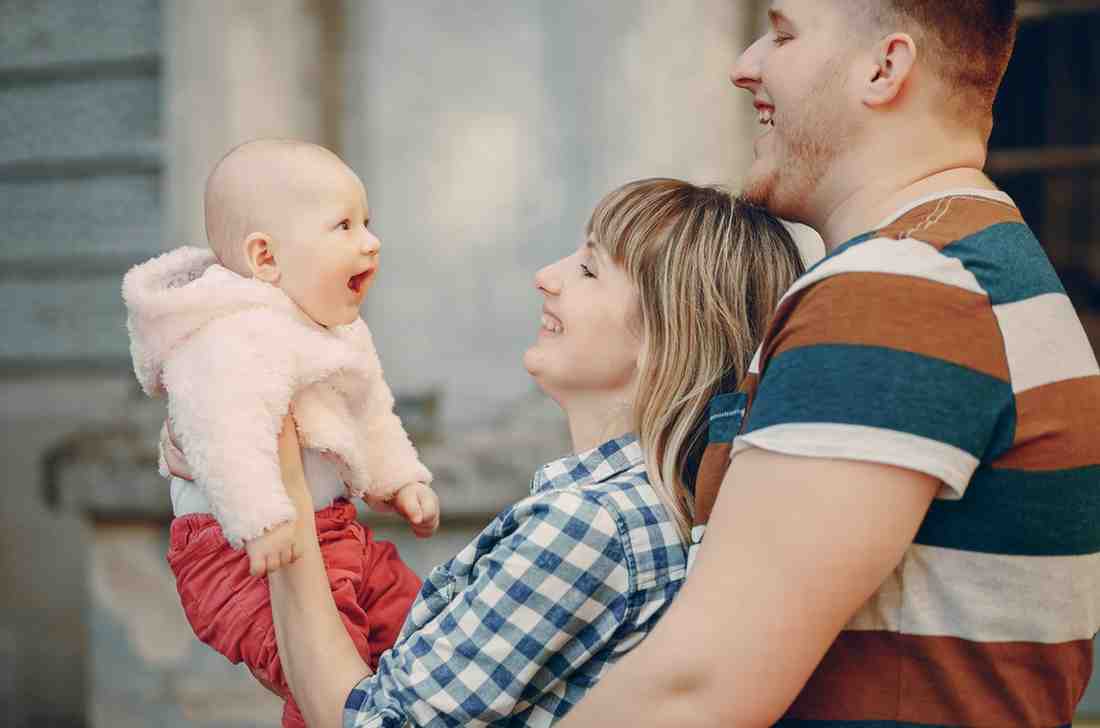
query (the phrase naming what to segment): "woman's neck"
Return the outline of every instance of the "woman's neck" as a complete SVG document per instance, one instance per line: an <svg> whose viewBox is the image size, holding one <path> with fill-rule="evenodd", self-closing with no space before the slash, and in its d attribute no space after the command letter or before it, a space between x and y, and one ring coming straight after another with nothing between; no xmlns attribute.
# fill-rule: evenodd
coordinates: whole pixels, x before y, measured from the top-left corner
<svg viewBox="0 0 1100 728"><path fill-rule="evenodd" d="M568 421L574 453L580 453L589 450L611 439L627 433L631 430L631 406L629 402L590 402L562 405Z"/></svg>

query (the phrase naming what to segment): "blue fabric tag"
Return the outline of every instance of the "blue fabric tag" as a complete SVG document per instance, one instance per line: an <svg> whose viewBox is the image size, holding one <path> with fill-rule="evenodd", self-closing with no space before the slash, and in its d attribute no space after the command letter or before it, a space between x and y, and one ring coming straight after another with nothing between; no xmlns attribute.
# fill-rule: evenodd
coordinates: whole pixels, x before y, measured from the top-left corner
<svg viewBox="0 0 1100 728"><path fill-rule="evenodd" d="M709 406L708 443L731 443L740 430L746 409L747 395L741 392L719 394L712 399Z"/></svg>

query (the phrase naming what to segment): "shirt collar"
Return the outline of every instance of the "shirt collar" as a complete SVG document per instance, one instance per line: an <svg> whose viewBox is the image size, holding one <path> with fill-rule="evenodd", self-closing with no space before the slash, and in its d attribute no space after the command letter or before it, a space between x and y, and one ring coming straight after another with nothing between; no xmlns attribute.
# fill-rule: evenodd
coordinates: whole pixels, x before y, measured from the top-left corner
<svg viewBox="0 0 1100 728"><path fill-rule="evenodd" d="M870 231L858 235L848 240L827 254L808 269L805 274L810 273L827 262L851 248L862 243L877 238L877 231L888 226L909 212L924 204L947 197L957 197L961 196L982 198L1015 207L1015 202L1008 194L1000 190L964 187L944 190L914 200L902 206L896 210Z"/></svg>
<svg viewBox="0 0 1100 728"><path fill-rule="evenodd" d="M532 495L555 489L567 487L574 484L589 484L603 482L618 474L643 463L643 453L637 437L633 434L627 434L607 441L596 447L584 452L567 456L551 462L543 466L535 473L531 488Z"/></svg>

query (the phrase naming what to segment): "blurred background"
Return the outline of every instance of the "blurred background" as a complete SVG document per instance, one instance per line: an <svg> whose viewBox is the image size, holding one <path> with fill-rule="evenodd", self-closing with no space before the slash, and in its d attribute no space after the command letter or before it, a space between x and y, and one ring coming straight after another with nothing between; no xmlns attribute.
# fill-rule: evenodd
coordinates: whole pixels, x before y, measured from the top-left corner
<svg viewBox="0 0 1100 728"><path fill-rule="evenodd" d="M382 269L364 310L403 416L436 478L444 503L444 528L430 542L414 542L394 521L371 519L421 574L451 555L500 508L524 494L533 468L568 451L563 422L555 406L535 391L521 365L521 353L535 338L540 303L531 281L535 269L573 249L598 197L627 179L664 174L737 188L751 155L756 121L748 96L731 88L726 77L738 53L761 28L767 0L407 0L0 0L0 473L0 726L276 726L280 706L240 671L196 641L184 619L164 557L170 511L167 486L155 473L155 437L164 405L141 397L130 367L119 283L129 266L180 244L203 244L201 195L210 166L231 146L256 136L294 136L325 144L344 157L367 184L375 230L383 241ZM1096 345L1100 335L1100 1L1020 2L1024 23L1002 94L988 171L1018 202L1060 271ZM803 228L797 232L808 259L821 256L820 241ZM1100 691L1086 697L1082 713L1100 716Z"/></svg>

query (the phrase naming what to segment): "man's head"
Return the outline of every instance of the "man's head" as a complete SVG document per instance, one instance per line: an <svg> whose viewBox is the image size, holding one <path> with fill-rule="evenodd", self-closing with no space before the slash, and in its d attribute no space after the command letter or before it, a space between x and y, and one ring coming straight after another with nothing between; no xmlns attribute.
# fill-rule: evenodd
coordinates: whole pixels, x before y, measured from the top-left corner
<svg viewBox="0 0 1100 728"><path fill-rule="evenodd" d="M878 172L871 167L883 163L928 161L929 168L974 156L958 150L980 147L982 155L991 127L993 100L1012 51L1015 33L1015 0L774 0L769 11L770 30L742 54L730 77L735 84L753 94L765 131L756 141L756 158L747 180L745 196L786 217L812 222L811 208L837 196L843 178Z"/></svg>
<svg viewBox="0 0 1100 728"><path fill-rule="evenodd" d="M944 99L944 112L963 124L990 125L993 103L1013 50L1016 32L1016 0L859 0L866 31L881 37L894 33L909 33L921 51L920 56L947 95Z"/></svg>
<svg viewBox="0 0 1100 728"><path fill-rule="evenodd" d="M338 326L354 321L377 267L380 242L368 229L369 211L365 190L357 175L333 153L323 147L295 140L261 139L242 144L223 156L209 176L205 192L205 221L209 245L224 266L241 275L256 278L280 287L311 319L324 326Z"/></svg>

